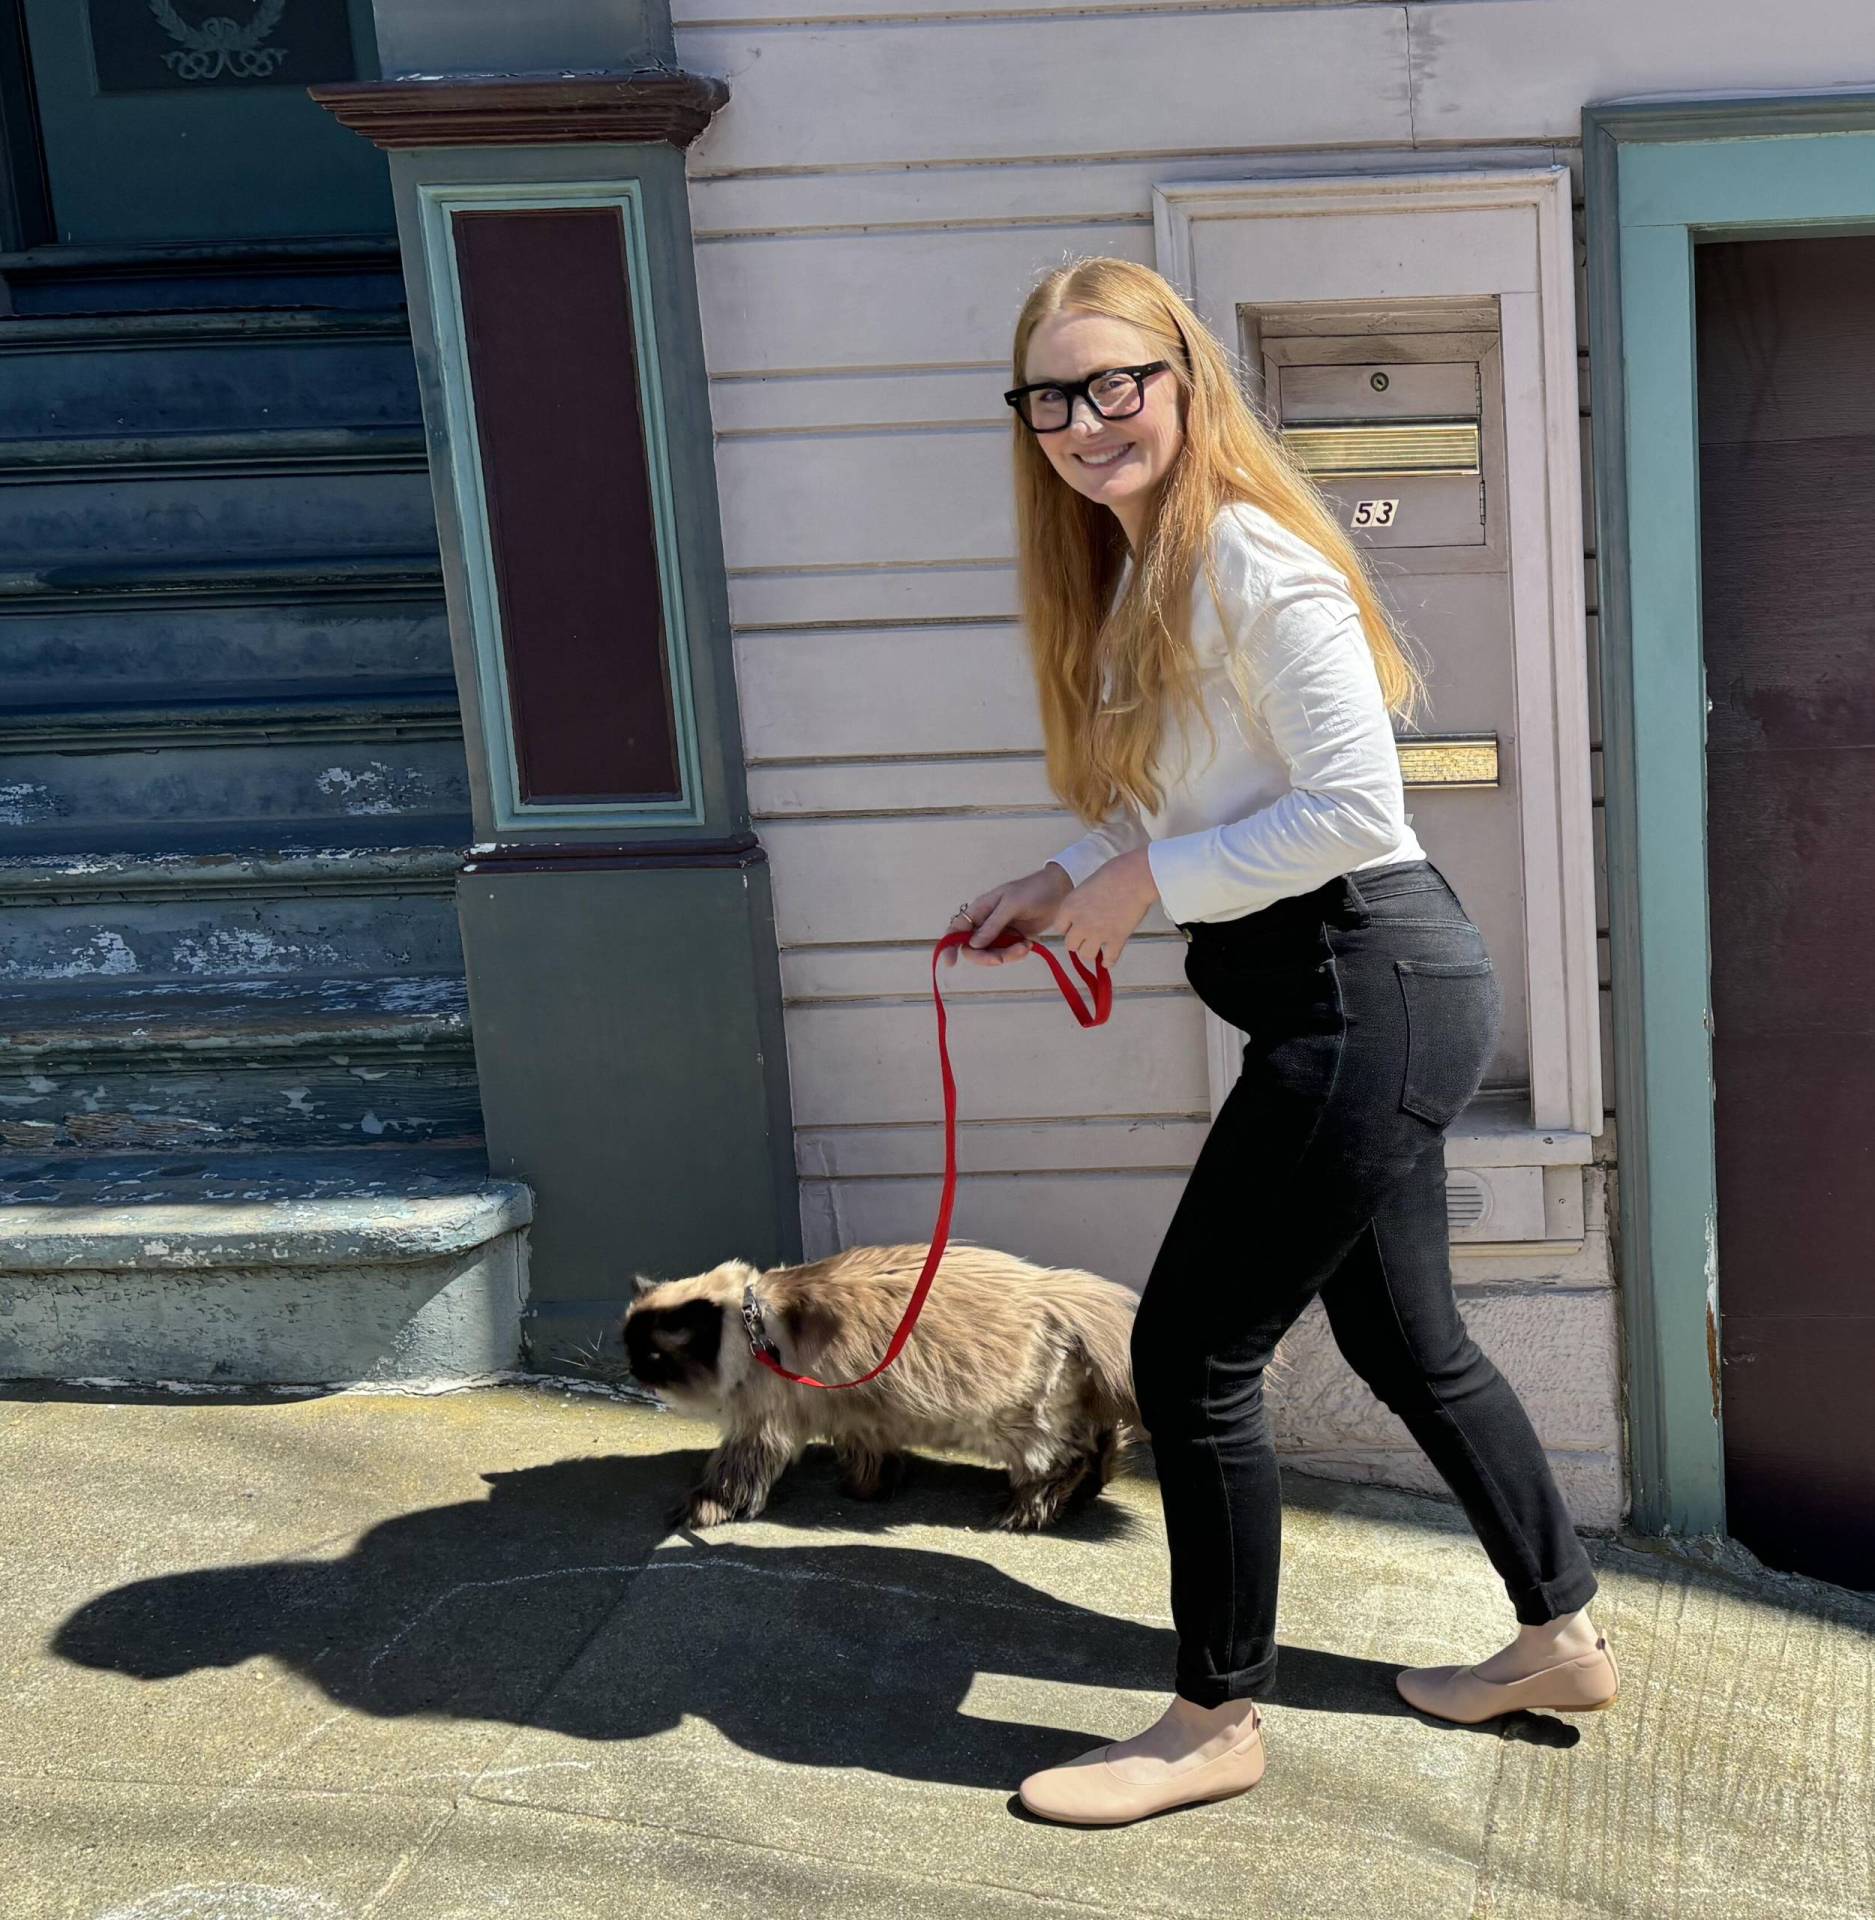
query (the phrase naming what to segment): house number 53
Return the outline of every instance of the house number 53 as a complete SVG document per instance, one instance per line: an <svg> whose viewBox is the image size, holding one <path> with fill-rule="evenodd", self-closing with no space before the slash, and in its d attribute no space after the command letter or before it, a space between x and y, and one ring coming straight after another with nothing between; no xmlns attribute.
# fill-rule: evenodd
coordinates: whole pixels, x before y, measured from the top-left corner
<svg viewBox="0 0 1875 1920"><path fill-rule="evenodd" d="M1353 527L1384 527L1394 523L1398 505L1397 499L1362 500L1355 505L1351 521Z"/></svg>

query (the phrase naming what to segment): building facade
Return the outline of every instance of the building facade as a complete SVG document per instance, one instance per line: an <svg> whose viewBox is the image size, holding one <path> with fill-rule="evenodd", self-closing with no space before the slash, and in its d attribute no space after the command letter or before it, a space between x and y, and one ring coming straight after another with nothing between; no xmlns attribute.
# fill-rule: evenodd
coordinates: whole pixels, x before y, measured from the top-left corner
<svg viewBox="0 0 1875 1920"><path fill-rule="evenodd" d="M6 1277L16 1371L295 1378L552 1361L604 1331L632 1275L927 1234L942 1160L924 953L955 902L1061 845L1015 613L1005 409L1012 316L1038 272L1096 252L1156 264L1238 353L1248 388L1355 527L1428 667L1431 711L1401 749L1415 827L1483 924L1508 989L1503 1046L1448 1152L1454 1260L1467 1320L1522 1392L1582 1521L1738 1534L1771 1558L1867 1586L1875 1465L1843 1437L1875 1340L1853 1250L1857 1096L1871 1086L1857 948L1870 640L1856 570L1868 268L1875 26L1851 5L1537 0L1123 8L559 2L528 10L410 0L217 7L20 0L7 76L6 579L8 1002L21 1075L1 1119L18 1195ZM1231 1069L1235 1043L1184 989L1177 931L1150 919L1122 962L1112 1025L1084 1035L1024 968L952 985L963 1122L959 1233L1139 1284ZM1424 1460L1340 1366L1314 1314L1290 1337L1280 1444L1310 1470L1426 1487Z"/></svg>

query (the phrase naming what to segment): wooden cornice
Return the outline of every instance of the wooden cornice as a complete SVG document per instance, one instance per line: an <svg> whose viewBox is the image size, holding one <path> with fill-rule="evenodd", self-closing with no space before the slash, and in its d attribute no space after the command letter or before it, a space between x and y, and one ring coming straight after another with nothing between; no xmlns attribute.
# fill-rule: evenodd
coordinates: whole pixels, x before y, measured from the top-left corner
<svg viewBox="0 0 1875 1920"><path fill-rule="evenodd" d="M716 77L656 69L621 75L534 76L448 76L323 84L309 88L310 96L345 125L384 149L621 143L661 143L688 148L730 96L728 86Z"/></svg>

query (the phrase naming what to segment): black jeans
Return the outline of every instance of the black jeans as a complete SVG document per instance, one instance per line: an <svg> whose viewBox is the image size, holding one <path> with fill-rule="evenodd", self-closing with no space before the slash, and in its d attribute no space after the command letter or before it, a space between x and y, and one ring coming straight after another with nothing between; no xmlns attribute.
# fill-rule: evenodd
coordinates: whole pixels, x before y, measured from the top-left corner
<svg viewBox="0 0 1875 1920"><path fill-rule="evenodd" d="M1249 1034L1241 1076L1219 1112L1168 1231L1138 1311L1132 1343L1137 1394L1155 1454L1169 1539L1179 1694L1204 1706L1259 1693L1274 1675L1281 1513L1279 1478L1263 1401L1263 1374L1280 1338L1319 1292L1339 1351L1405 1424L1462 1503L1524 1624L1537 1624L1584 1607L1596 1583L1535 1433L1517 1396L1467 1335L1452 1294L1442 1133L1479 1088L1494 1042L1502 1001L1482 939L1442 876L1422 861L1350 876L1235 922L1192 926L1186 976L1207 1007Z"/></svg>

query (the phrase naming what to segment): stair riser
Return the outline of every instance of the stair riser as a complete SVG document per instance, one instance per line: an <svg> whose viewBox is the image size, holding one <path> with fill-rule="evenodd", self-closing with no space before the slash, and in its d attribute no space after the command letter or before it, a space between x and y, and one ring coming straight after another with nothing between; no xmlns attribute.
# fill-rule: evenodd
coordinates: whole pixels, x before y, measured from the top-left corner
<svg viewBox="0 0 1875 1920"><path fill-rule="evenodd" d="M43 569L110 559L179 563L192 557L210 561L318 559L337 553L420 553L434 550L433 512L428 472L323 471L312 463L303 471L175 474L31 481L0 485L0 568Z"/></svg>
<svg viewBox="0 0 1875 1920"><path fill-rule="evenodd" d="M30 1074L0 1073L0 1152L24 1153L319 1148L341 1144L444 1143L478 1137L482 1126L472 1055L460 1040L409 1055L308 1053L274 1062L127 1070L103 1060L43 1061Z"/></svg>
<svg viewBox="0 0 1875 1920"><path fill-rule="evenodd" d="M525 1268L525 1231L502 1234L478 1248L433 1261L357 1266L218 1268L199 1273L132 1271L0 1274L0 1378L287 1384L441 1380L497 1373L518 1363Z"/></svg>
<svg viewBox="0 0 1875 1920"><path fill-rule="evenodd" d="M132 977L191 980L340 975L460 973L463 961L452 889L433 893L344 896L288 894L193 900L158 897L145 900L9 906L0 912L0 980L19 985Z"/></svg>
<svg viewBox="0 0 1875 1920"><path fill-rule="evenodd" d="M352 825L404 817L467 816L469 803L463 747L459 737L371 742L260 740L251 745L178 746L120 752L14 752L0 755L0 828L34 829L42 839L52 830L69 846L161 844L166 827L199 824L225 827L229 844L342 844Z"/></svg>
<svg viewBox="0 0 1875 1920"><path fill-rule="evenodd" d="M389 338L359 342L307 339L268 343L169 345L122 351L0 352L0 440L18 437L248 431L258 424L277 430L417 424L421 419L409 341Z"/></svg>
<svg viewBox="0 0 1875 1920"><path fill-rule="evenodd" d="M55 702L67 705L156 704L184 697L208 702L233 690L288 700L301 686L346 686L364 695L380 684L452 683L447 618L440 602L333 606L312 601L280 606L150 606L112 611L21 611L0 619L0 710Z"/></svg>

